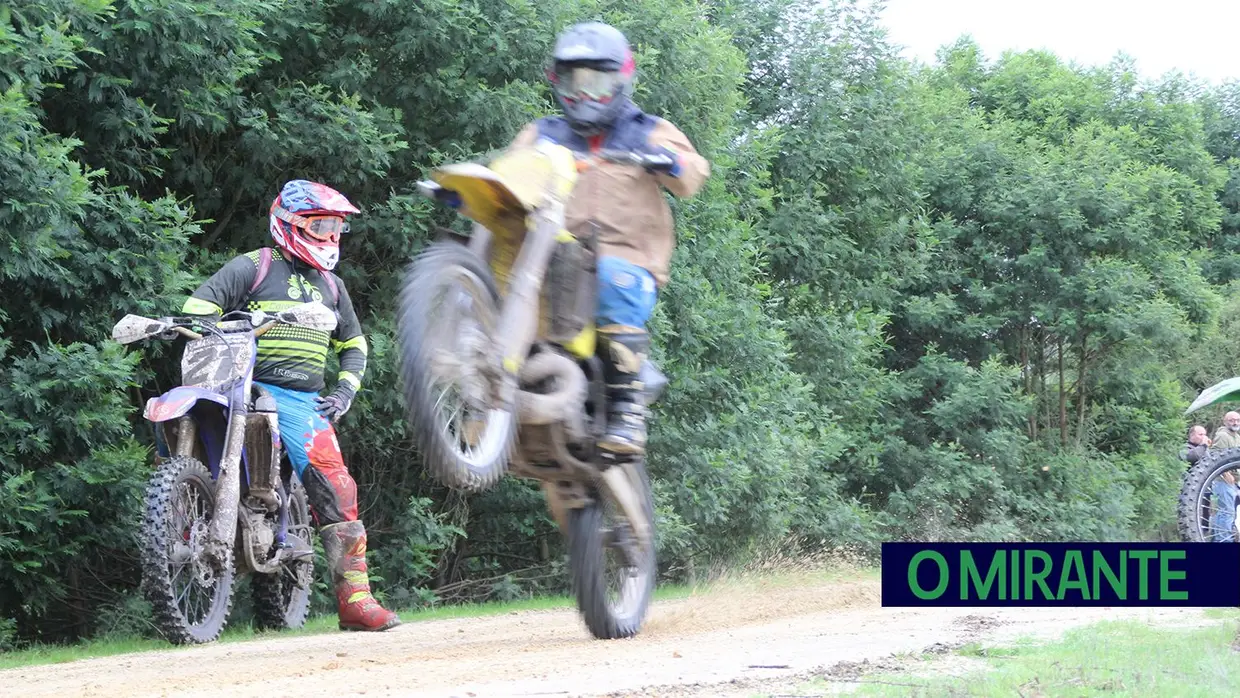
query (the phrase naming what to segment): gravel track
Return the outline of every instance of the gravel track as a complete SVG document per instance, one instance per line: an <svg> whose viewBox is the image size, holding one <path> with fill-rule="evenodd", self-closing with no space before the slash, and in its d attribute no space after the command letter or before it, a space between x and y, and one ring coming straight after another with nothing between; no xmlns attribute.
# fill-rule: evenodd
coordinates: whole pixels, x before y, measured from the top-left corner
<svg viewBox="0 0 1240 698"><path fill-rule="evenodd" d="M341 633L263 638L250 641L124 655L0 671L0 694L15 696L190 696L296 696L300 698L354 696L741 696L815 672L847 677L851 667L881 666L899 653L946 650L965 642L1030 636L1051 638L1070 628L1099 621L1125 618L1180 625L1204 623L1200 610L1096 608L938 609L881 608L878 579L803 575L723 583L688 598L655 602L642 633L634 639L606 642L591 639L574 610L523 611L497 616L414 622L381 634Z"/></svg>

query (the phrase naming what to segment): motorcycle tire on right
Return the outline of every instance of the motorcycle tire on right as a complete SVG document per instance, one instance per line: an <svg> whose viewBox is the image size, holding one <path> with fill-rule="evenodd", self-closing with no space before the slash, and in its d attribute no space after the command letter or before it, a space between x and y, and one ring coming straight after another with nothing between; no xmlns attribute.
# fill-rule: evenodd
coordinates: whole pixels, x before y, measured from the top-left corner
<svg viewBox="0 0 1240 698"><path fill-rule="evenodd" d="M293 630L303 627L310 611L310 599L313 570L312 562L298 562L291 565L282 565L278 572L268 574L254 573L250 579L253 608L254 624L260 630ZM304 541L312 541L313 530L308 498L303 486L297 477L285 479L284 488L290 500L288 515L289 531Z"/></svg>
<svg viewBox="0 0 1240 698"><path fill-rule="evenodd" d="M1228 473L1240 483L1240 448L1230 448L1211 452L1194 464L1185 472L1177 510L1180 537L1186 542L1235 542L1240 540L1237 494L1237 488L1225 482L1223 475Z"/></svg>
<svg viewBox="0 0 1240 698"><path fill-rule="evenodd" d="M486 376L489 349L496 344L501 297L489 267L473 251L452 240L432 243L409 264L399 299L397 330L399 370L405 405L431 475L446 487L473 493L492 487L506 472L516 442L517 418L515 410L490 407L490 385Z"/></svg>

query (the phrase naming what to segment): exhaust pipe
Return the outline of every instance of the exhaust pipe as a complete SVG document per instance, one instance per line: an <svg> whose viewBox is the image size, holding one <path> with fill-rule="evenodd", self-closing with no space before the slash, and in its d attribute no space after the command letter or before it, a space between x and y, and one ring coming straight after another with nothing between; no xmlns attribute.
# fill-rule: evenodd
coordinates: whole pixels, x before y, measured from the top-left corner
<svg viewBox="0 0 1240 698"><path fill-rule="evenodd" d="M532 356L522 367L519 378L522 385L527 385L552 378L555 384L552 392L548 393L521 390L519 397L519 419L522 424L543 425L565 422L569 433L574 438L583 438L585 434L583 407L586 399L588 386L585 374L573 360L559 353L545 351Z"/></svg>

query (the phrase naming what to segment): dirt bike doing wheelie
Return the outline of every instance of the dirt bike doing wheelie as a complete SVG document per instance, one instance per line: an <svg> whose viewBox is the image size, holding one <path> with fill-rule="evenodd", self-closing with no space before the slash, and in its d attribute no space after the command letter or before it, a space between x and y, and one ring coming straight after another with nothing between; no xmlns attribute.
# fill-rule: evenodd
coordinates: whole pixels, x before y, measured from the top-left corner
<svg viewBox="0 0 1240 698"><path fill-rule="evenodd" d="M167 639L178 644L197 644L217 640L230 614L235 576L250 572L255 617L261 629L299 628L307 617L314 556L308 500L285 455L280 443L275 399L253 381L257 338L280 322L330 332L336 325L335 313L316 301L274 313L234 311L215 321L191 317L146 318L128 314L113 327L113 339L125 345L148 339L188 338L181 361L182 385L146 402L144 417L154 423L159 462L147 486L140 542L143 593L152 605L157 626Z"/></svg>
<svg viewBox="0 0 1240 698"><path fill-rule="evenodd" d="M505 472L540 481L548 507L568 543L574 591L586 626L597 639L634 636L643 622L656 581L654 503L643 459L610 460L595 446L606 430L607 400L601 360L595 354L594 312L597 291L594 239L579 240L565 229L564 210L579 170L600 160L632 167L650 166L648 159L665 157L613 151L582 159L564 147L542 139L533 146L511 149L488 164L464 163L437 167L419 187L423 194L452 207L476 223L470 236L448 236L429 245L410 265L399 304L400 369L406 405L428 470L443 484L464 491L479 491L494 485ZM647 360L641 370L646 406L658 398L667 379Z"/></svg>
<svg viewBox="0 0 1240 698"><path fill-rule="evenodd" d="M1181 537L1187 542L1240 542L1240 451L1239 447L1210 451L1186 471L1178 505L1178 518ZM1240 376L1222 381L1204 390L1184 413L1188 414L1214 403L1226 401L1240 401Z"/></svg>

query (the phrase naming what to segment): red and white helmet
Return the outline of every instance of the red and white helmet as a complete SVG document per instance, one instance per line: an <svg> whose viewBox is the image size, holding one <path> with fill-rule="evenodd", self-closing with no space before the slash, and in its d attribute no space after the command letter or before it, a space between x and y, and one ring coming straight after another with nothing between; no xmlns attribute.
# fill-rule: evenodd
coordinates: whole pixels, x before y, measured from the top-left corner
<svg viewBox="0 0 1240 698"><path fill-rule="evenodd" d="M325 185L305 180L292 180L285 184L271 206L269 219L271 236L279 248L321 271L333 270L339 261L339 241L342 234L349 232L349 225L345 219L347 215L360 212L343 194Z"/></svg>

